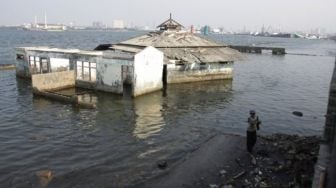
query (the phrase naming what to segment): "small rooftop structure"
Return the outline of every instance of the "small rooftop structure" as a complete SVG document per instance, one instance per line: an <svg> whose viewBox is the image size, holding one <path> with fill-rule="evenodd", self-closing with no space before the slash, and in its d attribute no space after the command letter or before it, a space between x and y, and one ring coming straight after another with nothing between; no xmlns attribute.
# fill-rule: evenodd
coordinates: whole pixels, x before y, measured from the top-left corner
<svg viewBox="0 0 336 188"><path fill-rule="evenodd" d="M179 31L183 28L183 25L182 25L173 19L172 20L172 15L170 12L170 18L158 26L156 27L160 29L160 31L172 30Z"/></svg>

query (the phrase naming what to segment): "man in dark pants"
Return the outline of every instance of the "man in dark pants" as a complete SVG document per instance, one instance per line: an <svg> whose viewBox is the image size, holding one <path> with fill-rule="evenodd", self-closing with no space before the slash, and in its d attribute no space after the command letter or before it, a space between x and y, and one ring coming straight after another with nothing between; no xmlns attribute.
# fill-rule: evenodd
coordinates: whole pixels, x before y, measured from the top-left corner
<svg viewBox="0 0 336 188"><path fill-rule="evenodd" d="M252 151L257 139L257 130L259 130L259 126L261 123L258 116L256 114L254 110L251 110L250 113L250 117L248 119L247 137L247 151L250 153L252 153Z"/></svg>

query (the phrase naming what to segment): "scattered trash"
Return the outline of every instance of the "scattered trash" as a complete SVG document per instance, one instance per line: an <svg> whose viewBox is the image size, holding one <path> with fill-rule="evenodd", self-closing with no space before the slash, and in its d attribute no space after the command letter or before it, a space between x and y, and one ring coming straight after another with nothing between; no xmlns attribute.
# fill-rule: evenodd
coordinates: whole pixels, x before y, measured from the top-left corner
<svg viewBox="0 0 336 188"><path fill-rule="evenodd" d="M227 174L227 171L225 170L221 170L220 173L221 176L223 176Z"/></svg>
<svg viewBox="0 0 336 188"><path fill-rule="evenodd" d="M209 187L212 188L219 188L219 186L215 184L210 184Z"/></svg>
<svg viewBox="0 0 336 188"><path fill-rule="evenodd" d="M252 154L251 157L251 163L252 165L256 165L257 163L256 159Z"/></svg>
<svg viewBox="0 0 336 188"><path fill-rule="evenodd" d="M220 172L220 174L225 174L225 177L233 177L231 178L225 178L221 184L221 188L244 187L258 187L262 188L281 187L309 187L311 186L315 162L316 164L321 138L316 136L300 136L296 135L274 134L275 135L259 136L258 143L256 146L254 155L246 154L246 156L234 159L236 164Z"/></svg>
<svg viewBox="0 0 336 188"><path fill-rule="evenodd" d="M232 185L225 185L221 188L234 188L234 186Z"/></svg>
<svg viewBox="0 0 336 188"><path fill-rule="evenodd" d="M242 166L241 162L239 158L236 158L235 160L237 164L241 167L243 167L243 164Z"/></svg>
<svg viewBox="0 0 336 188"><path fill-rule="evenodd" d="M234 176L233 179L237 179L244 175L246 172L244 169L243 171Z"/></svg>
<svg viewBox="0 0 336 188"><path fill-rule="evenodd" d="M260 185L261 188L265 188L269 187L267 183L265 182L261 182Z"/></svg>

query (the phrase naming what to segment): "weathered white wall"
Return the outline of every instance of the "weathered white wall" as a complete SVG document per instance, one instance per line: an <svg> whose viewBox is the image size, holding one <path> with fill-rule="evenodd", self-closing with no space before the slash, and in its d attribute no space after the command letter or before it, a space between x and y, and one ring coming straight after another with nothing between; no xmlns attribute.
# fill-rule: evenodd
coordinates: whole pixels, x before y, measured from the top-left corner
<svg viewBox="0 0 336 188"><path fill-rule="evenodd" d="M143 94L162 89L163 87L162 81L163 65L163 58L164 56L162 52L154 48L149 46L140 52L135 55L133 67L134 67L133 88L132 95L135 97Z"/></svg>
<svg viewBox="0 0 336 188"><path fill-rule="evenodd" d="M122 69L122 65L127 65L132 63L130 61L124 60L103 58L101 63L97 63L97 82L96 89L114 93L121 94L123 93L123 86Z"/></svg>
<svg viewBox="0 0 336 188"><path fill-rule="evenodd" d="M199 81L217 80L226 79L232 79L233 77L233 62L229 62L225 64L215 63L207 63L203 65L197 64L195 63L191 64L179 65L169 64L167 67L167 84L176 83L196 82Z"/></svg>
<svg viewBox="0 0 336 188"><path fill-rule="evenodd" d="M42 91L51 90L55 90L72 87L75 87L75 73L72 69L72 71L67 71L50 73L42 74L33 74L32 77L32 86L35 90Z"/></svg>

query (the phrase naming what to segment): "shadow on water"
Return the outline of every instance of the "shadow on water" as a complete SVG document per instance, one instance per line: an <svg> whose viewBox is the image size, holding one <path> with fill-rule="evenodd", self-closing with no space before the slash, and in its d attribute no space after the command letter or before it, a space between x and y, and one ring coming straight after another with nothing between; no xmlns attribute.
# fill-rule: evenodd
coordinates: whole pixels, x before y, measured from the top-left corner
<svg viewBox="0 0 336 188"><path fill-rule="evenodd" d="M19 95L22 96L32 95L32 91L31 80L29 79L25 79L17 77L16 76L16 80L17 90Z"/></svg>

